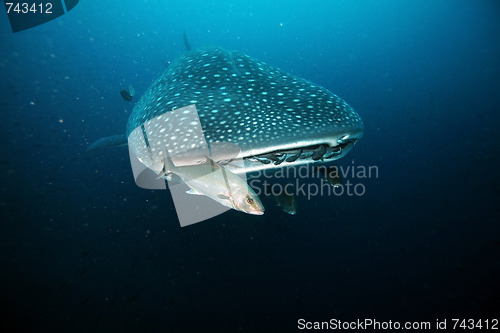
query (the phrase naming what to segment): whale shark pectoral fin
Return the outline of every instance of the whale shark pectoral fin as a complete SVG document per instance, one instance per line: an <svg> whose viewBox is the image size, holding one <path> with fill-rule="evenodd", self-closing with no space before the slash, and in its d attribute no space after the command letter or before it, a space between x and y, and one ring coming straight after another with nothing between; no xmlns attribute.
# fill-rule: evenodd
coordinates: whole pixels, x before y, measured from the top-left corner
<svg viewBox="0 0 500 333"><path fill-rule="evenodd" d="M128 141L126 136L124 135L112 135L114 136L110 136L99 139L91 144L90 144L86 150L86 152L104 148L126 146L128 145Z"/></svg>

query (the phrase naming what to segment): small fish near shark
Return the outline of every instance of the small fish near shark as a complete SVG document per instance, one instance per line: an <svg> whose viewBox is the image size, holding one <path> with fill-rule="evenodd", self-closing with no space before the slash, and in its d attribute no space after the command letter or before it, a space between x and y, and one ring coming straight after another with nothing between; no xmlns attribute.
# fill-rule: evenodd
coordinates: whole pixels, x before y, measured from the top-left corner
<svg viewBox="0 0 500 333"><path fill-rule="evenodd" d="M120 94L125 101L131 102L135 94L135 91L132 85L129 85L128 90L120 90Z"/></svg>
<svg viewBox="0 0 500 333"><path fill-rule="evenodd" d="M184 168L189 165L206 169L206 163L216 163L212 170L221 170L232 179L249 172L315 163L326 163L343 157L363 135L363 122L355 110L339 97L322 87L253 58L243 53L215 47L208 47L187 52L169 66L165 72L154 82L135 105L126 125L126 135L103 138L90 145L88 150L128 143L129 149L146 167L162 177L177 173L181 181L186 177ZM171 154L173 149L185 151L197 145L192 142L206 142L208 149L224 143L236 146L238 150L233 154L209 154L201 163L199 154L183 160L182 167L166 160L167 154ZM191 105L196 108L202 132L181 130L191 118L180 115L175 118L182 126L174 125L168 118L174 111ZM224 186L200 186L194 191L212 198L229 197L230 193L213 193L221 190ZM232 203L231 208L249 213L263 213L260 201L252 211ZM144 124L163 117L162 121L146 129ZM189 140L178 140L180 134L189 136ZM254 192L250 189L249 195L255 203ZM249 185L237 184L246 191ZM228 202L242 201L229 198ZM220 177L214 181L223 182ZM155 144L155 149L151 148L151 143Z"/></svg>
<svg viewBox="0 0 500 333"><path fill-rule="evenodd" d="M168 153L165 150L162 155L165 156L164 161L164 167L158 176L167 177L173 173L191 188L187 193L197 195L205 195L225 206L254 215L262 215L264 212L264 207L259 198L245 180L233 173L220 166L212 160L208 159L206 163L193 165L179 166L175 166Z"/></svg>
<svg viewBox="0 0 500 333"><path fill-rule="evenodd" d="M276 205L283 211L291 215L297 215L297 199L293 191L288 192L288 188L280 188L280 191L276 193L273 192L272 188L273 187L269 185L266 190L267 194L273 197Z"/></svg>

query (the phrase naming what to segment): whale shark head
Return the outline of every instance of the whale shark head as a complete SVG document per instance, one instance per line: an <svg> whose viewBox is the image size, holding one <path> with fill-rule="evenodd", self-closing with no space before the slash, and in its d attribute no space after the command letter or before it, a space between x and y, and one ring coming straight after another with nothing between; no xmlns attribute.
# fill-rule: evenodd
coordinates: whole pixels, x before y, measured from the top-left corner
<svg viewBox="0 0 500 333"><path fill-rule="evenodd" d="M363 123L356 111L343 100L325 88L264 63L240 52L211 47L187 52L169 67L150 87L135 106L127 124L128 143L138 156L145 158L144 153L130 134L153 119L189 105L195 105L205 140L209 146L221 143L235 144L238 148L237 158L244 161L243 167L233 165L233 159L221 154L215 161L237 173L299 165L314 162L329 162L343 157L363 135ZM168 133L162 142L176 141L173 134L161 127L169 125L164 122L155 128L156 134ZM195 132L193 140L200 139Z"/></svg>

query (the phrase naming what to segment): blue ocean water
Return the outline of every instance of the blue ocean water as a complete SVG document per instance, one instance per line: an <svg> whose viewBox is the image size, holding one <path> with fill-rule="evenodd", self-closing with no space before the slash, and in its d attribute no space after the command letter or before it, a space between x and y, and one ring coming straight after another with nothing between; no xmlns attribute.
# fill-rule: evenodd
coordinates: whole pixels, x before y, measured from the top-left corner
<svg viewBox="0 0 500 333"><path fill-rule="evenodd" d="M0 265L1 325L19 331L122 331L141 332L206 330L211 331L276 332L297 330L300 317L308 321L375 319L382 321L430 321L457 318L493 319L499 317L500 235L499 123L500 97L500 4L496 1L272 1L123 1L80 2L75 8L57 20L13 35L6 14L0 14L0 150ZM210 45L237 50L332 90L356 109L365 123L364 137L337 166L377 166L379 176L361 180L367 191L361 196L334 196L298 197L298 214L290 216L267 202L264 216L252 216L233 211L181 229L169 191L154 191L137 188L132 175L127 147L84 153L89 144L100 137L123 133L133 105L121 99L119 91L133 85L139 97L173 60L185 52L182 36L185 31L193 48Z"/></svg>

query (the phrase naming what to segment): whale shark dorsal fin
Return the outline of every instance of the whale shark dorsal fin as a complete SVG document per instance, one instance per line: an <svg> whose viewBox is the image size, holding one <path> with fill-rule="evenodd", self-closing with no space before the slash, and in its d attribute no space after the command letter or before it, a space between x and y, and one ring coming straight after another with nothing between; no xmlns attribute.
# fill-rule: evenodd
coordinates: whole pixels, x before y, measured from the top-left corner
<svg viewBox="0 0 500 333"><path fill-rule="evenodd" d="M85 152L87 152L99 149L126 146L128 145L128 141L126 136L124 135L112 135L114 136L110 136L99 139L89 145Z"/></svg>

